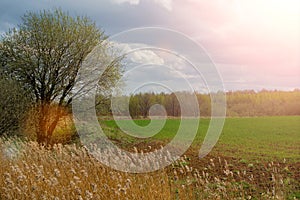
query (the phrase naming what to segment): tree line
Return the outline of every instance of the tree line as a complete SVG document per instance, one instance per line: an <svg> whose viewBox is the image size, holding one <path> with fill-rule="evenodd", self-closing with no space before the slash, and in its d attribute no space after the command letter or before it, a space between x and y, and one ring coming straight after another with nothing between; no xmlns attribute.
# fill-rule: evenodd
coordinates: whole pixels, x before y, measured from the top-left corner
<svg viewBox="0 0 300 200"><path fill-rule="evenodd" d="M253 90L233 91L226 92L227 106L226 104L227 116L232 117L257 116L268 116L291 115L300 115L300 89L296 89L292 91L262 90L257 92ZM187 92L167 93L160 93L148 92L144 93L140 93L124 97L129 99L129 111L132 118L148 118L151 106L158 104L162 105L165 109L167 116L174 117L179 117L181 114L181 109L180 104L176 96L181 93L185 95L195 95ZM201 116L206 117L211 117L211 98L209 94L195 93L197 98ZM112 115L111 107L109 99L105 103L97 107L97 115ZM160 109L154 114L159 115L163 115ZM121 111L120 115L125 114Z"/></svg>

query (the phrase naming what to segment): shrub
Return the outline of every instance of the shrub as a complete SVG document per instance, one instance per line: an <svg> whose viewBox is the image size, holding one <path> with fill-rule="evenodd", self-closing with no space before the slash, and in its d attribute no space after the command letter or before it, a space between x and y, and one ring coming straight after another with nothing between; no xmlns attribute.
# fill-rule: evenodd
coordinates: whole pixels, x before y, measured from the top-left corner
<svg viewBox="0 0 300 200"><path fill-rule="evenodd" d="M30 99L27 94L17 82L6 77L0 74L0 89L1 93L0 98L0 135L7 134L9 135L17 133L20 127L21 122L24 120L25 114L30 106Z"/></svg>

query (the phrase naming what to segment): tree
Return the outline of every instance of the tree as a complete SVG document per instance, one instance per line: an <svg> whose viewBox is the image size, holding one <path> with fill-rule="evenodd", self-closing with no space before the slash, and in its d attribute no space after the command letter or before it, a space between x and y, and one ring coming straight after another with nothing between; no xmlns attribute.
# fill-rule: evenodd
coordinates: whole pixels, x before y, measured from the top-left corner
<svg viewBox="0 0 300 200"><path fill-rule="evenodd" d="M150 108L152 104L151 98L151 94L150 93L146 93L144 94L140 93L138 96L139 100L139 106L141 113L144 118L147 118L149 113Z"/></svg>
<svg viewBox="0 0 300 200"><path fill-rule="evenodd" d="M79 94L73 91L79 71L86 56L96 47L101 46L107 57L112 56L114 61L111 63L103 74L99 83L99 87L102 91L108 89L119 78L121 71L121 65L120 58L111 53L109 43L104 41L108 38L88 17L73 17L61 10L49 11L45 10L37 13L33 12L29 12L22 17L22 22L17 29L10 30L2 39L0 46L0 56L2 68L5 73L23 85L24 89L25 88L33 92L38 121L36 129L37 139L39 143L49 143L54 130L57 124L64 113L65 108L69 107L72 101ZM76 88L77 91L81 89Z"/></svg>
<svg viewBox="0 0 300 200"><path fill-rule="evenodd" d="M4 76L0 72L0 89L1 93L0 98L0 135L4 134L8 134L15 133L20 127L20 121L22 121L25 116L24 113L29 107L30 105L30 98L27 94L18 83Z"/></svg>
<svg viewBox="0 0 300 200"><path fill-rule="evenodd" d="M131 95L130 98L129 104L129 108L130 114L132 118L138 118L141 114L140 110L139 105L140 98L136 95Z"/></svg>
<svg viewBox="0 0 300 200"><path fill-rule="evenodd" d="M180 106L177 98L175 93L171 93L167 98L166 105L167 112L169 116L173 116L175 117L180 116Z"/></svg>

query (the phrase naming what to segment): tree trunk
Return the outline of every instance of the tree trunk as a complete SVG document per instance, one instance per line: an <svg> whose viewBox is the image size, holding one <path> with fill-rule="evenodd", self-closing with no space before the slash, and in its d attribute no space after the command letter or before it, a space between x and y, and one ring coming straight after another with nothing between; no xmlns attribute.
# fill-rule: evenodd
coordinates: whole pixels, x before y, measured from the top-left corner
<svg viewBox="0 0 300 200"><path fill-rule="evenodd" d="M46 136L47 138L47 144L50 144L53 133L61 117L61 114L59 109L56 111L59 113L55 113L55 117L53 121L51 123L49 122L50 124L48 129L47 130Z"/></svg>
<svg viewBox="0 0 300 200"><path fill-rule="evenodd" d="M36 133L37 135L37 142L41 144L50 145L51 145L51 141L53 133L59 121L63 114L62 109L58 106L54 106L47 103L42 103L40 107L40 108L37 109L38 115L38 125Z"/></svg>
<svg viewBox="0 0 300 200"><path fill-rule="evenodd" d="M36 113L38 117L38 125L36 129L37 138L37 142L41 144L46 143L46 137L45 137L47 122L47 116L48 110L46 105L42 103L38 108L37 106L36 112L38 113Z"/></svg>

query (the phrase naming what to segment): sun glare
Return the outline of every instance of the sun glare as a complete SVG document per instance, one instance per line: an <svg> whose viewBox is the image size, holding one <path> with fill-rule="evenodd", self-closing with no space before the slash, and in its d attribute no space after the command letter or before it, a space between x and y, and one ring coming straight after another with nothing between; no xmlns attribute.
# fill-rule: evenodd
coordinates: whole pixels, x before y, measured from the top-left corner
<svg viewBox="0 0 300 200"><path fill-rule="evenodd" d="M283 21L287 22L289 21L298 22L299 24L300 14L300 1L298 0L284 0L286 1L280 0L249 0L245 1L236 1L237 6L239 10L239 13L245 15L250 13L248 12L250 12L258 17L270 19L270 21L278 22Z"/></svg>
<svg viewBox="0 0 300 200"><path fill-rule="evenodd" d="M244 24L250 30L268 35L271 37L277 38L284 39L288 41L294 41L298 40L300 32L300 0L285 0L287 1L279 0L243 0L245 1L236 0L234 3L235 10L236 15L236 19L240 24Z"/></svg>

